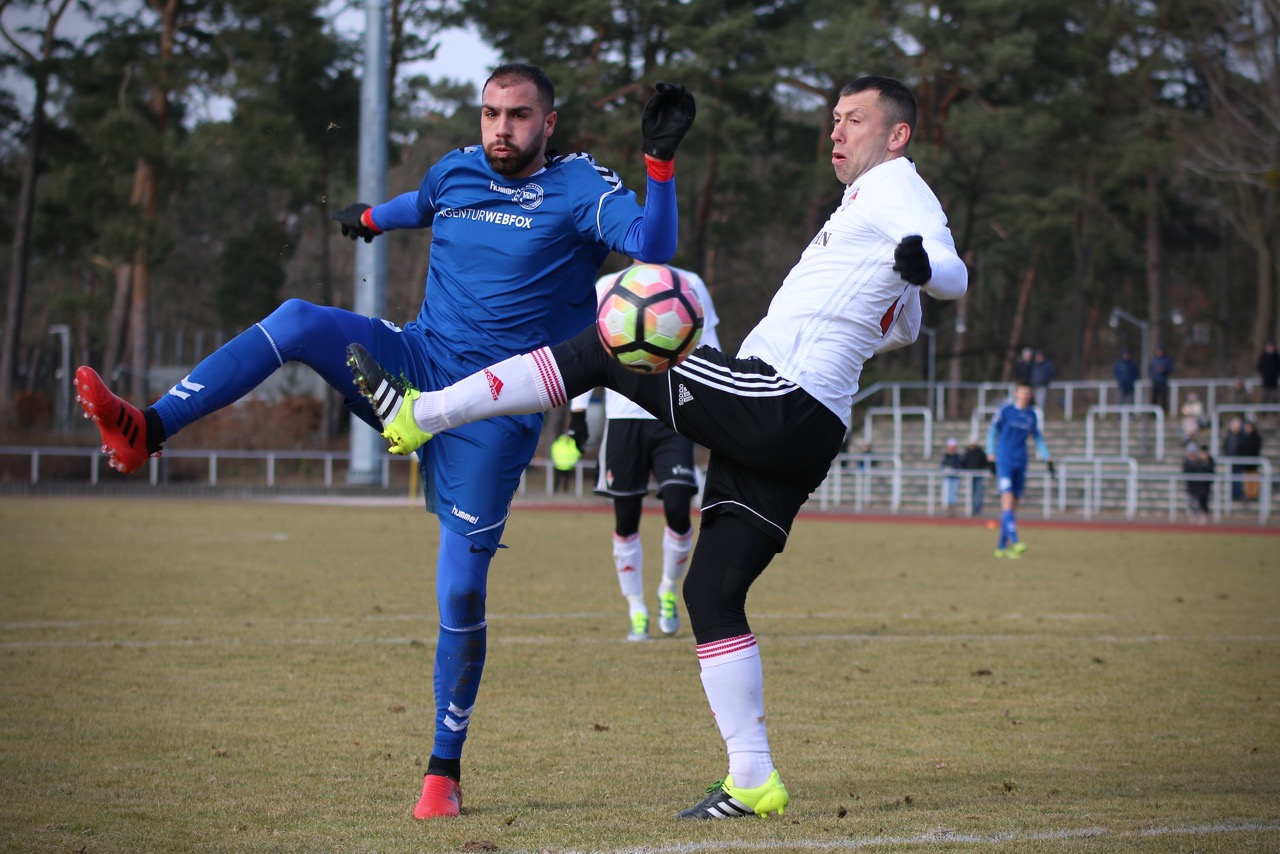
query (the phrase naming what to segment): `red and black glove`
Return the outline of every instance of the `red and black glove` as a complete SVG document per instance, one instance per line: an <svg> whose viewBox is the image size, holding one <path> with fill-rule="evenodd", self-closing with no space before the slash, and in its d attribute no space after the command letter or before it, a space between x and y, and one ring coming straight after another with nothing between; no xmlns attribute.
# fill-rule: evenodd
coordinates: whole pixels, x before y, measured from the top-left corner
<svg viewBox="0 0 1280 854"><path fill-rule="evenodd" d="M693 97L683 85L660 82L655 85L655 92L645 107L642 118L642 147L650 175L659 180L669 180L674 171L673 159L680 143L693 123L696 113L696 105Z"/></svg>
<svg viewBox="0 0 1280 854"><path fill-rule="evenodd" d="M338 211L332 218L340 223L342 235L348 237L354 241L363 238L366 243L371 243L374 237L382 233L373 223L371 216L371 206L360 203L354 203Z"/></svg>

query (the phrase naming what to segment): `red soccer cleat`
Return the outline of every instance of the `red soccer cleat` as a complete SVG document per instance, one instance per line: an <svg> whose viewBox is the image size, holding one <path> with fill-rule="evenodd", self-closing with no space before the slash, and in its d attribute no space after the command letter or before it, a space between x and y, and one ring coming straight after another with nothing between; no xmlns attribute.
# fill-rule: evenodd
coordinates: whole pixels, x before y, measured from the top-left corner
<svg viewBox="0 0 1280 854"><path fill-rule="evenodd" d="M92 419L97 425L102 439L102 452L108 454L110 467L124 474L130 473L141 467L148 458L145 418L139 409L111 392L92 368L80 366L75 375L76 399L84 408L84 417Z"/></svg>
<svg viewBox="0 0 1280 854"><path fill-rule="evenodd" d="M422 794L413 812L414 818L420 820L441 817L451 817L460 815L462 795L459 783L448 777L429 773L424 778Z"/></svg>

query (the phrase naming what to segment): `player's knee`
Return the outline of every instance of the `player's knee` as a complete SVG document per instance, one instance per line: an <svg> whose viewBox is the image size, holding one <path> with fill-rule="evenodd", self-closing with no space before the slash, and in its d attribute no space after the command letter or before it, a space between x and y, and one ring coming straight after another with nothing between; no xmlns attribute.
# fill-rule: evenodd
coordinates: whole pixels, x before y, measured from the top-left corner
<svg viewBox="0 0 1280 854"><path fill-rule="evenodd" d="M262 326L268 331L279 350L290 349L293 342L301 331L308 329L314 323L320 308L312 303L296 298L289 298L266 318L262 322Z"/></svg>
<svg viewBox="0 0 1280 854"><path fill-rule="evenodd" d="M485 619L485 590L468 579L463 578L443 582L437 585L438 606L442 624L451 628L460 629L477 625Z"/></svg>

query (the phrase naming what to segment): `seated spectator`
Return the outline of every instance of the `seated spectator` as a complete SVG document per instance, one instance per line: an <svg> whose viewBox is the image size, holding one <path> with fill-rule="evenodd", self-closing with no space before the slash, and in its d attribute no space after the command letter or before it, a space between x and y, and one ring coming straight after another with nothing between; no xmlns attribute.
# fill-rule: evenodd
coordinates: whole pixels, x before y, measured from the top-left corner
<svg viewBox="0 0 1280 854"><path fill-rule="evenodd" d="M1195 392L1188 392L1185 401L1180 408L1181 420L1181 428L1183 433L1184 445L1189 448L1197 444L1198 433L1208 425L1203 404Z"/></svg>

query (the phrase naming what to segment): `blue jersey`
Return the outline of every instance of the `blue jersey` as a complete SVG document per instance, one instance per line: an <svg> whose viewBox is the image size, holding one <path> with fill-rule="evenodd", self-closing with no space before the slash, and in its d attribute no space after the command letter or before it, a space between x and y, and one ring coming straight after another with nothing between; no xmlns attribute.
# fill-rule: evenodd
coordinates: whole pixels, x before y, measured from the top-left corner
<svg viewBox="0 0 1280 854"><path fill-rule="evenodd" d="M431 227L433 232L424 299L418 317L405 328L428 337L432 351L450 355L436 360L451 383L504 358L563 341L592 323L596 305L594 283L600 266L612 250L659 262L668 261L675 248L674 182L648 182L649 205L642 207L616 174L597 165L589 155L575 154L550 159L543 170L527 178L510 180L492 170L480 145L445 154L427 173L418 189L372 208L373 222L382 230ZM663 195L670 195L670 217L654 217L665 210Z"/></svg>
<svg viewBox="0 0 1280 854"><path fill-rule="evenodd" d="M1029 436L1034 439L1038 454L1042 458L1047 459L1049 454L1040 431L1038 415L1033 408L1019 409L1014 403L1006 403L997 413L992 422L987 439L987 454L995 457L998 471L1006 472L1015 469L1025 469L1028 463L1026 444Z"/></svg>

